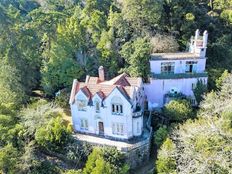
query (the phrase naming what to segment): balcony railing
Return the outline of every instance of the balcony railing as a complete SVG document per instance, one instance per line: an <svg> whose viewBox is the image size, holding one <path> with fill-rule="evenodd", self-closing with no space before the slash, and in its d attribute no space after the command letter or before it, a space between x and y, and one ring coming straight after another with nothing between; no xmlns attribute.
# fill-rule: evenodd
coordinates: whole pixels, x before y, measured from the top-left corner
<svg viewBox="0 0 232 174"><path fill-rule="evenodd" d="M204 73L185 73L169 74L154 74L153 72L152 76L153 78L158 79L174 79L187 78L191 78L204 77L208 77L208 76L207 72L202 72Z"/></svg>
<svg viewBox="0 0 232 174"><path fill-rule="evenodd" d="M137 117L139 117L143 115L143 110L141 109L138 111L134 111L132 114L132 116L136 118Z"/></svg>

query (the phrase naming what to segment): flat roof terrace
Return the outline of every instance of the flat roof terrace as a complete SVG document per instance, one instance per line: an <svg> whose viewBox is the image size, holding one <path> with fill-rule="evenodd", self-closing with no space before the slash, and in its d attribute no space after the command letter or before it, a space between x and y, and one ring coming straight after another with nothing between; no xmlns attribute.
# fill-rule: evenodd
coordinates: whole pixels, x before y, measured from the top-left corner
<svg viewBox="0 0 232 174"><path fill-rule="evenodd" d="M200 57L200 56L194 53L184 52L179 52L177 53L155 53L151 54L151 60L171 60L186 59L199 59Z"/></svg>

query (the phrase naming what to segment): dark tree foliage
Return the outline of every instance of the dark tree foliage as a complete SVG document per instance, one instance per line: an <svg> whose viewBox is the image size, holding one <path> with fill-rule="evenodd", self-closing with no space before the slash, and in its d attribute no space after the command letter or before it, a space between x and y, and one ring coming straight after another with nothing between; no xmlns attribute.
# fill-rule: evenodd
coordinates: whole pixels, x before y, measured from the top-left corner
<svg viewBox="0 0 232 174"><path fill-rule="evenodd" d="M224 91L223 95L228 95L223 84L232 68L232 49L231 45L232 39L232 1L214 0L145 0L141 1L137 0L0 0L0 136L0 173L62 173L57 163L50 162L41 151L41 147L56 151L63 148L63 155L69 160L79 163L81 157L86 160L92 149L78 144L74 149L75 143L68 140L67 127L58 124L63 122L55 117L63 112L52 104L47 104L42 102L34 103L30 99L34 90L42 90L45 96L54 97L55 93L64 89L70 91L73 79L84 80L85 74L96 75L99 66L103 65L106 70L106 78L111 78L123 71L128 73L132 76L142 76L145 81L149 75L149 56L150 52L176 51L179 47L180 51L187 50L190 37L198 27L200 31L209 30L209 39L207 51L207 69L209 76L208 90ZM97 171L108 172L119 168L126 172L128 167L120 165L122 160L120 153L111 151L93 152L92 159L99 157ZM188 104L179 101L170 104L167 114L175 121L182 121L188 118L191 111ZM176 163L172 156L161 157L157 165L160 166L159 172L175 172ZM165 128L161 128L157 133L156 143L161 144L167 132ZM173 155L176 148L170 140L163 144L164 148ZM58 97L56 101L60 106L64 106L67 95ZM203 85L197 90L198 102L202 99ZM83 172L74 170L84 164L72 166L70 172L78 173ZM90 168L97 161L90 160ZM216 167L215 172L224 172ZM160 38L163 42L156 47ZM230 113L223 116L230 119ZM185 127L191 127L191 123ZM201 143L201 137L197 140ZM215 94L211 94L212 99Z"/></svg>
<svg viewBox="0 0 232 174"><path fill-rule="evenodd" d="M202 80L198 80L196 86L193 90L197 103L200 104L200 103L203 99L203 96L206 94L207 90L207 85L203 83L203 82Z"/></svg>

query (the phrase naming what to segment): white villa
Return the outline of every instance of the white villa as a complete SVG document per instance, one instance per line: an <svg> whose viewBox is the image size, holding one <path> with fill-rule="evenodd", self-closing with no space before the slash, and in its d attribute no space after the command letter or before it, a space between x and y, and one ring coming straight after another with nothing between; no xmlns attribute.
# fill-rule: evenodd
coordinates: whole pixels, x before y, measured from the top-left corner
<svg viewBox="0 0 232 174"><path fill-rule="evenodd" d="M196 30L195 37L192 37L190 45L189 52L171 53L157 53L151 55L150 64L150 69L152 76L149 84L145 84L145 93L147 97L149 109L159 108L162 107L171 100L177 96L184 95L188 98L194 106L196 102L193 91L195 87L198 80L201 80L206 85L208 77L205 71L206 61L206 52L208 35L207 31L204 31L203 36L200 36L199 30Z"/></svg>
<svg viewBox="0 0 232 174"><path fill-rule="evenodd" d="M74 130L77 132L93 135L98 135L113 139L126 140L142 135L143 129L143 121L144 99L145 98L143 85L142 78L133 78L124 73L112 79L113 80L106 81L104 77L104 68L101 66L99 69L99 77L93 77L87 76L85 82L79 82L75 79L73 83L70 99L69 104L70 102Z"/></svg>
<svg viewBox="0 0 232 174"><path fill-rule="evenodd" d="M148 103L149 110L153 110L155 108L161 108L171 100L179 96L188 97L194 106L196 102L193 91L199 79L205 84L207 84L208 77L205 71L206 61L206 53L208 34L206 30L201 37L198 29L191 40L189 52L171 53L159 53L151 55L150 66L152 76L150 79L150 83L143 84L142 78L133 78L124 73L108 81L105 80L104 73L104 69L101 65L99 69L99 77L93 77L87 76L85 82L79 82L74 78L69 104L70 103L73 125L75 132L83 133L89 135L97 135L116 140L129 140L135 137L139 137L145 134L144 123L144 107L145 99Z"/></svg>

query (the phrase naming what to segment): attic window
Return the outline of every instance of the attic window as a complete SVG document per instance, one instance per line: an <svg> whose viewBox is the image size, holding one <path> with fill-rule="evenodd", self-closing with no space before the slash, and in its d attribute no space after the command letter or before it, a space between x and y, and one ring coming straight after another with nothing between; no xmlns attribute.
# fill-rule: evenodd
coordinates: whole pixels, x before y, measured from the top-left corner
<svg viewBox="0 0 232 174"><path fill-rule="evenodd" d="M81 99L77 100L77 103L78 111L86 111L87 107L87 101L85 100L79 100Z"/></svg>
<svg viewBox="0 0 232 174"><path fill-rule="evenodd" d="M95 110L98 114L100 111L100 103L97 99L97 101L95 101Z"/></svg>
<svg viewBox="0 0 232 174"><path fill-rule="evenodd" d="M120 104L112 104L112 114L117 115L122 115L123 113L123 106Z"/></svg>
<svg viewBox="0 0 232 174"><path fill-rule="evenodd" d="M112 98L111 102L112 104L111 103L112 109L112 114L115 115L122 115L123 113L123 102L121 98L117 96L116 96Z"/></svg>

